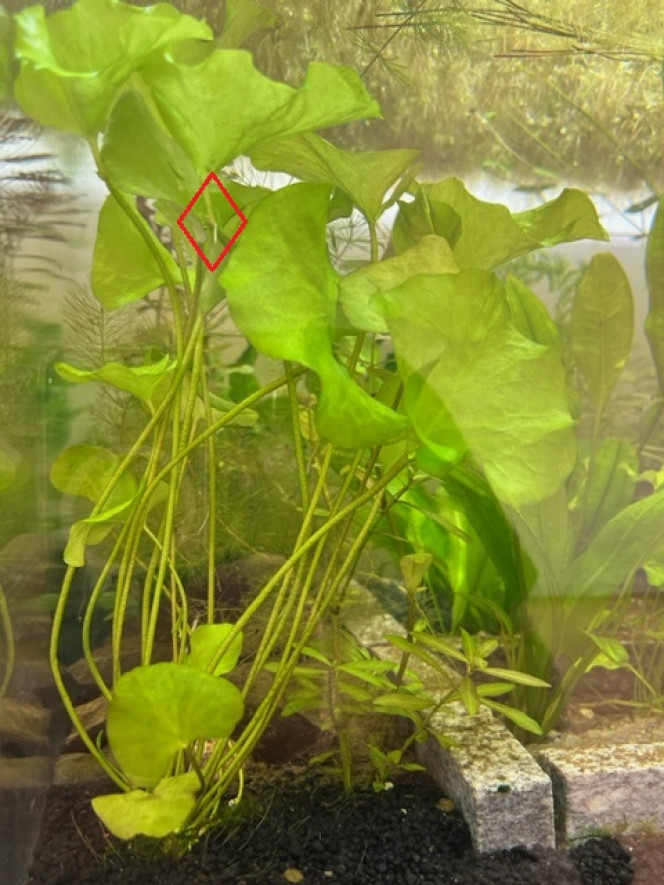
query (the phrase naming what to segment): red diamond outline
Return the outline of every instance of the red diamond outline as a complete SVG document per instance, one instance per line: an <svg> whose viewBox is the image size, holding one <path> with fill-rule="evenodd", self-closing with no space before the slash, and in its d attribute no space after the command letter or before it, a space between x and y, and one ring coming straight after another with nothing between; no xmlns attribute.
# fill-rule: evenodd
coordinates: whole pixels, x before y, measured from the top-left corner
<svg viewBox="0 0 664 885"><path fill-rule="evenodd" d="M186 208L177 220L177 224L201 258L210 271L215 271L226 256L245 228L249 221L237 205L228 191L214 172L210 172ZM204 253L202 248L192 235L183 221L190 212L201 195L212 180L216 184L240 219L240 225L215 261L211 262Z"/></svg>

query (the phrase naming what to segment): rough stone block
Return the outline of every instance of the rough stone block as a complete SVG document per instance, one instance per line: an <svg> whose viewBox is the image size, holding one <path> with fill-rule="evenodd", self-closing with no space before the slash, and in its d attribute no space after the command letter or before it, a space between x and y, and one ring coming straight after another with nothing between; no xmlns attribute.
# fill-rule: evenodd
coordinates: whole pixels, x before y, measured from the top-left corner
<svg viewBox="0 0 664 885"><path fill-rule="evenodd" d="M472 718L459 703L445 706L434 718L432 725L438 732L454 741L454 746L445 749L434 737L417 747L420 760L444 791L458 806L470 829L475 849L481 853L519 846L551 848L555 846L553 795L551 780L535 761L532 756L486 708ZM379 658L398 661L401 653L383 639L386 634L403 634L403 627L387 613L375 614L375 602L359 594L361 603L345 614L346 623L357 639ZM408 666L417 673L430 692L447 691L450 685L441 686L438 676L423 663L411 658ZM450 680L458 679L458 675L450 671Z"/></svg>
<svg viewBox="0 0 664 885"><path fill-rule="evenodd" d="M525 748L487 711L481 711L474 717L470 717L459 704L454 704L439 713L433 723L438 731L454 741L454 746L445 749L433 737L418 748L421 760L434 778L459 807L470 829L475 849L481 853L511 848L516 846L554 848L555 840L552 786L549 778Z"/></svg>
<svg viewBox="0 0 664 885"><path fill-rule="evenodd" d="M664 743L605 745L564 748L548 747L537 754L537 759L552 778L556 809L556 825L560 837L567 840L583 837L598 831L627 832L646 827L664 831Z"/></svg>

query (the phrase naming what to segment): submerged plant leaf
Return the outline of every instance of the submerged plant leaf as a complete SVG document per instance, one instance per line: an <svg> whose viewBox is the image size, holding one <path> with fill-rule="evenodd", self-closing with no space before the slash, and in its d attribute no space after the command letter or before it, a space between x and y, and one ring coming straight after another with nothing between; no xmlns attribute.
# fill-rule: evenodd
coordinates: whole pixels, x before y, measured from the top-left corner
<svg viewBox="0 0 664 885"><path fill-rule="evenodd" d="M397 150L366 152L353 152L340 149L313 133L307 133L292 138L267 142L253 149L250 153L252 161L259 169L278 170L288 173L302 180L332 184L345 192L370 223L376 223L386 207L385 202L387 192L403 178L411 180L419 152L412 150Z"/></svg>
<svg viewBox="0 0 664 885"><path fill-rule="evenodd" d="M560 338L556 324L551 318L543 301L534 294L531 289L515 276L509 274L505 281L505 290L512 321L519 332L534 342L556 348L560 348Z"/></svg>
<svg viewBox="0 0 664 885"><path fill-rule="evenodd" d="M638 455L633 445L625 440L610 437L601 441L592 457L592 466L585 479L588 488L582 487L578 494L580 500L582 521L578 529L578 536L584 546L607 522L619 513L633 501L639 464Z"/></svg>
<svg viewBox="0 0 664 885"><path fill-rule="evenodd" d="M372 296L379 292L385 292L410 278L419 274L433 274L454 273L458 271L451 249L447 241L439 237L430 235L424 237L411 248L394 257L361 267L341 279L339 285L339 299L344 312L355 329L380 333L387 332L387 320L372 302Z"/></svg>
<svg viewBox="0 0 664 885"><path fill-rule="evenodd" d="M43 125L75 133L89 139L100 130L117 94L132 73L151 52L176 42L195 39L210 40L214 36L206 23L182 14L169 4L163 2L144 10L117 0L78 0L72 7L47 17L43 6L32 6L16 14L16 55L22 66L15 84L15 97L25 112Z"/></svg>
<svg viewBox="0 0 664 885"><path fill-rule="evenodd" d="M253 146L268 139L289 137L313 129L336 125L358 118L380 116L378 105L367 92L358 75L352 69L319 63L311 63L300 90L269 79L255 68L251 54L243 50L218 49L198 64L178 64L171 55L153 56L147 61L141 73L151 90L156 105L171 135L184 149L199 172L204 175L227 164L238 155L247 154Z"/></svg>
<svg viewBox="0 0 664 885"><path fill-rule="evenodd" d="M621 265L611 253L605 252L593 256L579 283L572 306L571 335L571 344L575 362L583 378L595 407L601 415L629 356L633 337L634 309L632 293L629 281Z"/></svg>
<svg viewBox="0 0 664 885"><path fill-rule="evenodd" d="M119 466L121 459L118 455L102 447L85 444L79 444L68 448L57 457L51 468L50 479L55 488L66 494L82 496L95 503L105 491L109 481ZM125 472L116 485L109 502L110 507L130 501L136 493L138 485L131 473Z"/></svg>
<svg viewBox="0 0 664 885"><path fill-rule="evenodd" d="M115 526L123 522L129 513L133 503L132 499L106 509L98 514L75 522L70 528L68 539L63 556L64 562L71 566L82 567L85 563L85 551L87 546L98 544L108 536Z"/></svg>
<svg viewBox="0 0 664 885"><path fill-rule="evenodd" d="M221 624L208 624L200 625L192 632L190 640L190 651L186 658L185 663L205 671L209 670L210 666L215 659L218 651L232 630L234 625L227 623ZM217 662L212 671L213 675L218 676L232 671L236 665L242 649L243 638L241 632L233 641L230 647Z"/></svg>
<svg viewBox="0 0 664 885"><path fill-rule="evenodd" d="M545 247L586 239L608 240L609 236L601 225L594 205L586 193L574 188L565 188L556 198L535 208L514 214L514 218L523 231L534 241Z"/></svg>
<svg viewBox="0 0 664 885"><path fill-rule="evenodd" d="M96 369L88 370L80 369L65 363L56 363L55 368L59 375L69 382L76 383L102 382L129 393L148 404L154 405L167 390L177 363L167 355L156 362L141 366L128 366L122 363L110 362Z"/></svg>
<svg viewBox="0 0 664 885"><path fill-rule="evenodd" d="M216 677L191 665L166 662L137 667L123 675L117 682L109 705L107 722L110 747L117 761L132 785L153 788L167 774L176 753L186 748L196 739L225 739L229 737L243 713L243 700L238 689L222 677Z"/></svg>
<svg viewBox="0 0 664 885"><path fill-rule="evenodd" d="M124 793L98 796L92 799L93 808L106 827L117 837L126 840L142 835L153 838L163 838L182 829L195 804L195 794L200 788L200 782L195 772L189 772L184 774L163 779L158 783L153 792L134 790Z"/></svg>
<svg viewBox="0 0 664 885"><path fill-rule="evenodd" d="M400 203L400 211L396 219L393 234L394 249L400 252L413 245L425 234L435 234L448 240L453 249L454 257L460 268L494 269L507 261L552 243L569 242L585 238L608 239L608 235L600 225L595 208L589 198L580 191L566 190L553 201L528 212L513 214L503 205L480 200L469 193L461 181L452 177L435 183L420 185L413 203Z"/></svg>
<svg viewBox="0 0 664 885"><path fill-rule="evenodd" d="M12 18L0 5L0 105L11 95L12 89L11 77L12 73L13 52L12 29Z"/></svg>
<svg viewBox="0 0 664 885"><path fill-rule="evenodd" d="M277 21L276 15L271 11L254 0L226 0L225 9L225 19L222 33L216 38L215 43L218 48L239 48L254 32L272 27Z"/></svg>
<svg viewBox="0 0 664 885"><path fill-rule="evenodd" d="M159 256L167 271L178 280L180 276L179 270L172 257L154 235L144 219L136 212L136 222L153 245L153 251L132 221L113 196L108 196L101 210L94 250L91 280L94 295L106 309L112 310L133 302L143 297L165 283L164 273L155 255Z"/></svg>
<svg viewBox="0 0 664 885"><path fill-rule="evenodd" d="M143 97L136 90L129 90L114 106L106 129L101 153L103 168L116 187L125 192L169 201L178 205L178 216L188 204L200 185L199 176L183 149L158 126Z"/></svg>
<svg viewBox="0 0 664 885"><path fill-rule="evenodd" d="M659 383L660 393L664 393L664 199L660 199L647 240L646 251L646 275L649 297L649 310L645 323L646 333L657 372Z"/></svg>
<svg viewBox="0 0 664 885"><path fill-rule="evenodd" d="M322 386L316 417L317 432L337 445L351 448L377 444L395 436L404 426L405 420L370 396L355 383L332 353L337 303L337 275L329 262L325 233L330 186L304 183L285 188L266 197L255 209L252 221L230 255L221 279L226 290L234 322L260 352L275 358L299 362L312 369L320 376Z"/></svg>
<svg viewBox="0 0 664 885"><path fill-rule="evenodd" d="M405 384L404 407L419 438L441 461L458 460L466 451L482 467L497 497L515 507L547 497L566 479L575 462L575 445L568 405L565 373L558 354L550 347L542 346L523 336L512 323L503 285L494 275L478 270L467 270L453 275L415 277L384 295L377 297L384 307L395 343L400 374Z"/></svg>
<svg viewBox="0 0 664 885"><path fill-rule="evenodd" d="M607 522L594 537L586 550L577 558L569 569L566 582L570 593L579 598L586 596L609 596L638 568L648 563L661 565L664 561L664 490L660 490L626 507Z"/></svg>

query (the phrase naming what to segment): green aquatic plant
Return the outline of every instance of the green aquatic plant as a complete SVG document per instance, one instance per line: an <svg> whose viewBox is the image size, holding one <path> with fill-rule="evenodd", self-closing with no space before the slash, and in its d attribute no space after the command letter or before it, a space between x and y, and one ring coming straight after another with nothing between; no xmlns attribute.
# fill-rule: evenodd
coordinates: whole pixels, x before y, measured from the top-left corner
<svg viewBox="0 0 664 885"><path fill-rule="evenodd" d="M89 368L58 362L57 373L72 384L107 384L139 402L145 420L134 440L120 451L89 443L72 446L55 459L50 477L59 491L93 503L71 526L64 556L67 567L54 618L49 660L65 707L86 746L122 792L94 805L116 834L168 837L177 852L214 825L267 725L281 708L297 669L327 616L335 618L368 539L384 515L425 475L450 483L461 473L480 478L506 508L533 506L554 494L574 468L574 437L563 366L538 302L526 286L499 279L493 270L510 259L558 242L605 236L589 198L569 189L552 202L520 214L475 199L456 178L421 186L414 180L416 156L411 150L356 153L338 149L314 131L381 112L353 70L312 63L300 88L272 81L255 69L250 53L236 48L231 16L221 36L165 3L142 10L115 0L79 0L72 8L48 17L38 5L15 15L16 99L27 115L85 138L109 194L100 212L92 265L92 292L106 310L119 310L163 288L171 340L131 362L113 360ZM217 618L216 576L218 435L227 428L253 425L260 402L282 395L290 413L300 521L292 551L230 624ZM57 650L75 576L95 545L101 545L101 566L82 618L82 646L87 665L109 709L106 733L97 743L89 736L69 693ZM184 236L177 221L212 171L249 223L217 270L211 271ZM220 396L210 366L218 340L207 335L211 315L222 302L256 353L281 362L281 373L233 401ZM185 490L195 471L207 548L205 609L192 616L179 529ZM239 220L230 202L208 192L190 208L186 225L211 259L235 240ZM329 259L328 228L355 210L369 229L369 249L364 266L343 277ZM223 170L243 153L259 168L289 173L301 180L274 192L238 183ZM92 623L110 584L112 593L110 673L103 672L92 645ZM137 209L138 197L155 200L160 225L170 228L173 249L165 248ZM389 251L382 259L377 222L387 207L399 205ZM133 612L137 614L141 664L125 669ZM486 655L468 635L463 658L474 673ZM245 664L237 688L221 674L233 668L244 636ZM469 710L491 696L491 689L459 691ZM397 360L384 361L376 342L389 333ZM405 684L395 688L397 712L413 695ZM258 680L269 663L273 681L263 689Z"/></svg>

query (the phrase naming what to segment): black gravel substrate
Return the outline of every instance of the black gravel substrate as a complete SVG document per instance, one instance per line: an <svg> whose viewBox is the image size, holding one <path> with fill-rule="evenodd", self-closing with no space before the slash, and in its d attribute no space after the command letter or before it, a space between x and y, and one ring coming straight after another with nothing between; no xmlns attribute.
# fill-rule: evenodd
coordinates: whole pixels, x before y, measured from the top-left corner
<svg viewBox="0 0 664 885"><path fill-rule="evenodd" d="M440 808L441 793L427 778L404 780L385 793L359 792L350 797L318 772L291 769L251 785L234 821L177 861L161 856L150 858L129 854L124 846L108 839L89 804L90 793L75 787L55 787L49 793L28 885L200 885L282 885L291 881L310 885L533 885L627 885L633 881L633 867L628 853L613 839L592 839L568 852L518 849L478 857L473 854L467 828L458 814Z"/></svg>

